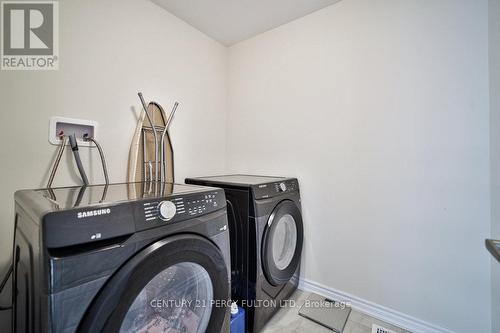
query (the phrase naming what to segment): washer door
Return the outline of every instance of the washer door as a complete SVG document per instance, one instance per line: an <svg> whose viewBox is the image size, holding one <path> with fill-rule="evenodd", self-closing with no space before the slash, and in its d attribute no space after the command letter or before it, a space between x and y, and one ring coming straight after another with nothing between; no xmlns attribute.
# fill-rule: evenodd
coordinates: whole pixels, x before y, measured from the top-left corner
<svg viewBox="0 0 500 333"><path fill-rule="evenodd" d="M109 280L86 314L79 331L88 332L176 332L192 333L217 332L221 330L226 312L229 295L228 272L222 254L216 246L209 241L198 236L182 235L157 242L149 246L134 257Z"/></svg>
<svg viewBox="0 0 500 333"><path fill-rule="evenodd" d="M262 262L265 275L267 279L272 285L277 286L288 282L295 272L300 263L300 259L303 241L303 224L300 211L293 201L289 200L284 200L277 205L270 216L268 220L264 234L262 246Z"/></svg>

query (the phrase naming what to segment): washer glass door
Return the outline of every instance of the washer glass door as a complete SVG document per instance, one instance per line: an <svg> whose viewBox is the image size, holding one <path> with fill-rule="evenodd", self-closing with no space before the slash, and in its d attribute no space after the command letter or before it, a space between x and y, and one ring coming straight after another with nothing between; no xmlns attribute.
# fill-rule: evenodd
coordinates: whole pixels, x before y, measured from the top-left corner
<svg viewBox="0 0 500 333"><path fill-rule="evenodd" d="M169 267L158 274L147 284L137 296L126 314L119 332L171 332L202 333L206 331L212 311L213 287L209 274L201 265L190 262L182 262Z"/></svg>
<svg viewBox="0 0 500 333"><path fill-rule="evenodd" d="M276 230L273 234L272 245L272 253L275 264L278 269L282 270L289 266L293 258L295 251L297 240L297 229L295 219L289 214L284 214L276 223Z"/></svg>
<svg viewBox="0 0 500 333"><path fill-rule="evenodd" d="M267 279L271 284L277 286L288 282L296 271L300 263L300 259L303 241L303 224L300 211L295 203L290 200L284 200L277 205L269 217L263 236L262 247L262 263L264 272Z"/></svg>
<svg viewBox="0 0 500 333"><path fill-rule="evenodd" d="M156 241L140 251L127 261L109 280L89 307L77 330L82 333L105 332L156 332L187 333L220 332L226 325L229 314L228 301L230 297L229 280L229 273L224 254L210 241L199 236L188 234L180 234Z"/></svg>

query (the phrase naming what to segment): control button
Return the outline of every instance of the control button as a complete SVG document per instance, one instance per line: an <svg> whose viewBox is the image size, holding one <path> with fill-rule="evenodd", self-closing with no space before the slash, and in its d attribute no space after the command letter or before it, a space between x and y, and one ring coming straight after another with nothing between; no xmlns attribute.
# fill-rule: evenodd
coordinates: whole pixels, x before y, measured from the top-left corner
<svg viewBox="0 0 500 333"><path fill-rule="evenodd" d="M177 209L175 204L170 201L164 201L159 204L158 209L159 207L159 215L162 220L167 221L171 220L175 215Z"/></svg>
<svg viewBox="0 0 500 333"><path fill-rule="evenodd" d="M287 190L286 184L284 183L280 183L279 186L280 191L284 192L285 191Z"/></svg>

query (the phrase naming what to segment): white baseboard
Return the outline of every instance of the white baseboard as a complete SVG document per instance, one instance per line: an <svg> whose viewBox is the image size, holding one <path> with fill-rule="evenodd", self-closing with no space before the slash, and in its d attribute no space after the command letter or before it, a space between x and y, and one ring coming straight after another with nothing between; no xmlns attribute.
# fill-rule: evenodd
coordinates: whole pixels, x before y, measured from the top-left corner
<svg viewBox="0 0 500 333"><path fill-rule="evenodd" d="M456 333L448 329L437 326L419 319L397 311L344 292L336 290L306 279L300 278L298 288L303 291L312 292L330 299L341 301L350 301L352 308L356 310L388 323L399 327L414 333Z"/></svg>

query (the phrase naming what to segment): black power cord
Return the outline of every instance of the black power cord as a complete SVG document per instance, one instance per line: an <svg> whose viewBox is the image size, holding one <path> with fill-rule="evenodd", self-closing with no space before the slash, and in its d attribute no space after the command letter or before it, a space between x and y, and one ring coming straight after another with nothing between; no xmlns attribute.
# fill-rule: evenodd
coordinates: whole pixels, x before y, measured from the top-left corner
<svg viewBox="0 0 500 333"><path fill-rule="evenodd" d="M88 186L89 182L80 158L78 146L76 136L74 133L69 136L69 140L71 148L72 149L76 164L85 187Z"/></svg>

